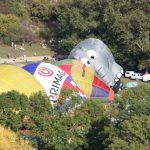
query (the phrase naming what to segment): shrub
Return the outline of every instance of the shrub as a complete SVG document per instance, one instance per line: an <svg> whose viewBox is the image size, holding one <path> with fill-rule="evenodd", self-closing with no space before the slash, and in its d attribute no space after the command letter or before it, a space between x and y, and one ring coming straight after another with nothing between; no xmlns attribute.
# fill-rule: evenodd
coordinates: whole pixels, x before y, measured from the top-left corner
<svg viewBox="0 0 150 150"><path fill-rule="evenodd" d="M17 134L16 134L10 130L5 128L2 126L0 126L0 149L3 150L9 150L11 149L16 150L14 149L19 150L35 150L31 145L29 142L19 138Z"/></svg>
<svg viewBox="0 0 150 150"><path fill-rule="evenodd" d="M7 44L8 44L12 41L16 42L20 41L22 37L20 36L22 35L21 26L19 19L19 18L13 15L8 15L0 14L0 40Z"/></svg>

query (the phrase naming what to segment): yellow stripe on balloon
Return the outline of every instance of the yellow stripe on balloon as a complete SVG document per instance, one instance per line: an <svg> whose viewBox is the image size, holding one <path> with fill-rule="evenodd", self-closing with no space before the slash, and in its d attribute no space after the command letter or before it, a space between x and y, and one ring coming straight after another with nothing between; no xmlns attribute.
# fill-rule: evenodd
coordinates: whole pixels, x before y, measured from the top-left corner
<svg viewBox="0 0 150 150"><path fill-rule="evenodd" d="M88 96L86 97L90 97L90 96L92 92L92 85L94 78L94 72L91 68L90 70L90 67L85 66L84 68L85 72L83 77L82 74L83 76L83 65L82 63L78 61L72 60L73 65L72 66L71 70L71 74L73 78L79 86L85 93Z"/></svg>
<svg viewBox="0 0 150 150"><path fill-rule="evenodd" d="M41 91L43 92L44 91L42 87L38 81L29 73L23 69L18 66L13 65L1 64L0 67L0 93L5 92L12 91L10 90L15 90L21 93L23 93L28 96L29 96L34 93Z"/></svg>

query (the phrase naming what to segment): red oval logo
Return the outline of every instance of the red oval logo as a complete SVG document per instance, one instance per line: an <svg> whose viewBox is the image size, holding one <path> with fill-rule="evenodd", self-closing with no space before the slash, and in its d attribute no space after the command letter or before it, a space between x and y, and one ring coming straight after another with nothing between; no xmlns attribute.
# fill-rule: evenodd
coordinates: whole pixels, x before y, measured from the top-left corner
<svg viewBox="0 0 150 150"><path fill-rule="evenodd" d="M48 77L53 75L54 72L50 69L45 67L42 67L38 69L38 73L42 76Z"/></svg>

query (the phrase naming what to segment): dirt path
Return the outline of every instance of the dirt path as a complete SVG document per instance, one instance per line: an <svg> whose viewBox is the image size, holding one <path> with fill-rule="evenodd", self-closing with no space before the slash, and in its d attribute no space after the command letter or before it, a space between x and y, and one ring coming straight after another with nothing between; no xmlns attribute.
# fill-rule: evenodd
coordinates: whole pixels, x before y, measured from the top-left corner
<svg viewBox="0 0 150 150"><path fill-rule="evenodd" d="M6 63L11 64L16 64L26 62L32 62L41 61L45 58L43 57L47 57L49 61L50 60L52 59L51 56L33 56L31 57L23 57L25 58L21 57L17 57L16 59L14 58L0 58L0 64Z"/></svg>

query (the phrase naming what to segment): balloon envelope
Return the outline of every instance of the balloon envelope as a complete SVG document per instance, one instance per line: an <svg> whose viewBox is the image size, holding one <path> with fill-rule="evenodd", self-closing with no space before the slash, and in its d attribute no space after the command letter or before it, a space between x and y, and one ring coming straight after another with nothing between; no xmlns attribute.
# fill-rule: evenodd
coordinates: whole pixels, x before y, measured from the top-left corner
<svg viewBox="0 0 150 150"><path fill-rule="evenodd" d="M44 91L44 90L38 81L29 73L23 69L18 66L5 64L1 64L0 67L0 93L5 92L12 91L10 90L15 90L28 96L29 96L34 93L41 91L45 92Z"/></svg>
<svg viewBox="0 0 150 150"><path fill-rule="evenodd" d="M74 47L69 56L69 58L73 58L79 60L94 69L95 72L101 80L109 86L114 86L116 81L118 81L121 77L123 73L123 68L115 62L115 60L110 50L107 46L107 45L102 42L101 40L93 38L90 38L83 41L82 41Z"/></svg>
<svg viewBox="0 0 150 150"><path fill-rule="evenodd" d="M114 94L113 90L102 81L95 75L94 70L89 67L86 65L77 60L65 59L67 60L63 60L55 62L55 65L57 65L71 76L76 83L80 86L82 90L86 93L87 97L100 98L108 98L109 100L113 100L114 98Z"/></svg>
<svg viewBox="0 0 150 150"><path fill-rule="evenodd" d="M24 66L23 68L29 72L40 82L44 89L52 104L56 104L60 94L62 88L63 89L68 89L73 90L78 92L80 96L84 99L86 99L86 95L84 93L80 88L67 73L66 73L60 68L54 65L47 63L41 62L43 63L34 63Z"/></svg>

